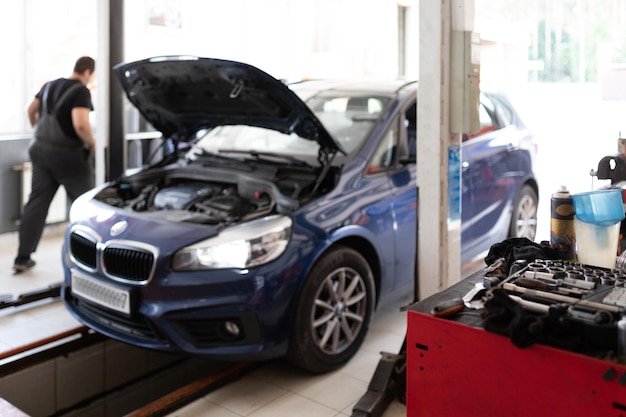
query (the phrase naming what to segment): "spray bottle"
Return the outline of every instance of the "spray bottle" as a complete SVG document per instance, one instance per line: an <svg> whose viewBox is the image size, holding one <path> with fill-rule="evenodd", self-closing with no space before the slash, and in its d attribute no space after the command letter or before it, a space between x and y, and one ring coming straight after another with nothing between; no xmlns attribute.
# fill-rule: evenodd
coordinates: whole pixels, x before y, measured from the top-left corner
<svg viewBox="0 0 626 417"><path fill-rule="evenodd" d="M573 200L569 192L565 186L561 186L557 192L552 195L551 200L551 218L550 241L550 246L560 251L564 261L576 261L576 242L574 224L574 209Z"/></svg>

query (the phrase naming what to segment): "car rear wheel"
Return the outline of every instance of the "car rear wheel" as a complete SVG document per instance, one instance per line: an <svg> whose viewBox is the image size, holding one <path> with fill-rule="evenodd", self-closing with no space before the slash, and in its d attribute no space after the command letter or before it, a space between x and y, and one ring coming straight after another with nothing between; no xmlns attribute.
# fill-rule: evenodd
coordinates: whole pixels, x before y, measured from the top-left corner
<svg viewBox="0 0 626 417"><path fill-rule="evenodd" d="M510 229L510 237L519 238L525 237L532 241L535 239L537 224L538 200L537 192L529 185L524 185L517 196L513 208Z"/></svg>
<svg viewBox="0 0 626 417"><path fill-rule="evenodd" d="M337 369L350 360L360 347L368 330L373 313L375 294L375 288L371 270L365 259L357 251L340 246L322 257L313 268L305 283L301 293L290 337L288 357L295 365L314 373L322 373Z"/></svg>

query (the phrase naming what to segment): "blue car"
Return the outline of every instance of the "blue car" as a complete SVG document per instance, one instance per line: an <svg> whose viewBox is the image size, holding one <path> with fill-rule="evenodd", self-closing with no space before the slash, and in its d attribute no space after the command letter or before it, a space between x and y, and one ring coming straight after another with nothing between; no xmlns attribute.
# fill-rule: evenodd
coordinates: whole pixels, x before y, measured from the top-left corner
<svg viewBox="0 0 626 417"><path fill-rule="evenodd" d="M285 356L298 366L317 374L343 366L361 346L376 307L413 291L416 233L416 82L369 82L310 81L287 85L252 66L237 62L195 57L161 57L120 65L114 67L129 100L169 143L160 161L89 191L72 204L63 250L65 278L62 294L65 305L80 322L114 339L147 348L226 360L262 360ZM482 93L481 133L467 138L463 148L463 217L462 248L464 262L484 253L495 242L512 235L534 238L539 190L533 174L535 151L531 136L503 95Z"/></svg>

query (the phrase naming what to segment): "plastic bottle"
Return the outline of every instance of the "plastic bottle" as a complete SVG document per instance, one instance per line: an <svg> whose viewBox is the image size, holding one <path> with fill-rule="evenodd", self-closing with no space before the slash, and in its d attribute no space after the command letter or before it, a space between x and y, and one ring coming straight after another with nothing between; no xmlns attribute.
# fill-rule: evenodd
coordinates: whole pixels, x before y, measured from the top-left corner
<svg viewBox="0 0 626 417"><path fill-rule="evenodd" d="M550 246L559 250L562 254L564 261L572 261L576 260L576 241L574 223L574 207L572 198L569 192L565 186L561 186L559 190L551 196L551 213Z"/></svg>

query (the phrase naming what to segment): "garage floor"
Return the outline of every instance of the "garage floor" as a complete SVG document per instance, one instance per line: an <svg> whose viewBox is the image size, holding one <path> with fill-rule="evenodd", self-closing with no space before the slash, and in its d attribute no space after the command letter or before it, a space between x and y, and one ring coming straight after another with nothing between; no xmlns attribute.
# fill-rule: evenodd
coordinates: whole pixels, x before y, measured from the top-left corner
<svg viewBox="0 0 626 417"><path fill-rule="evenodd" d="M330 417L351 416L353 406L366 391L370 380L380 358L380 351L397 353L403 342L406 324L405 314L390 310L385 310L378 313L369 334L358 354L343 369L324 375L312 375L301 372L282 360L267 363L239 380L205 396L201 399L176 412L168 417L235 417L239 416L260 417ZM395 400L386 410L384 417L406 417L406 407Z"/></svg>
<svg viewBox="0 0 626 417"><path fill-rule="evenodd" d="M358 354L343 368L332 373L321 375L311 375L298 370L281 359L263 364L248 375L211 393L169 416L182 417L332 417L351 416L353 406L366 391L382 352L398 353L404 339L406 327L406 314L400 311L400 307L410 303L411 299L399 300L396 306L384 308L378 311L367 337ZM0 260L2 267L0 294L10 294L14 296L41 289L60 282L63 278L60 260L64 226L47 227L37 252L32 256L37 262L36 268L14 276L12 266L18 237L13 233L0 235ZM34 342L38 339L80 326L78 322L72 318L59 301L30 310L0 312L0 353ZM394 400L385 413L384 417L405 417L407 407Z"/></svg>

